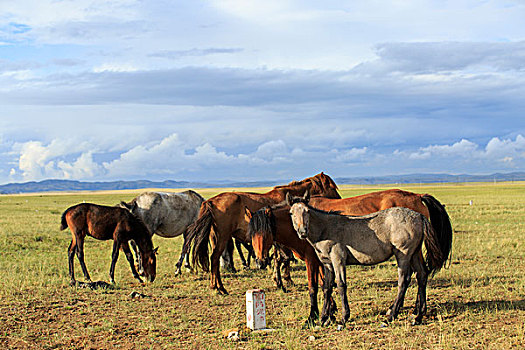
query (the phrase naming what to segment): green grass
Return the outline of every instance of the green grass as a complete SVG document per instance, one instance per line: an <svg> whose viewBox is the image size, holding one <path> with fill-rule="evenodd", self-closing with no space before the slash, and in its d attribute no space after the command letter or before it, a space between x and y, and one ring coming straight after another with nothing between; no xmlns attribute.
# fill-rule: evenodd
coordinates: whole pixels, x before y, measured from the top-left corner
<svg viewBox="0 0 525 350"><path fill-rule="evenodd" d="M286 293L276 290L268 271L253 270L222 274L229 296L220 296L210 291L208 274L184 272L182 276L174 276L174 265L180 252L182 239L153 238L159 247L157 279L154 283L142 286L134 281L124 256L120 255L115 274L117 289L93 290L68 287L67 250L70 240L69 230L59 231L61 213L69 206L83 201L109 205L132 198L139 192L91 193L0 196L0 269L2 276L0 287L0 348L46 349L63 348L210 348L285 349L318 348L392 349L504 349L525 347L525 244L525 183L501 183L371 187L343 186L340 191L344 197L395 187L419 193L429 193L445 204L455 230L451 266L437 274L428 287L428 313L421 326L411 327L407 316L414 304L416 287L411 285L400 318L386 328L381 328L382 315L395 297L397 272L393 260L374 267L347 267L351 318L345 329L338 332L335 327L302 329L309 307L304 264L293 265L292 277L296 284ZM270 333L251 333L245 329L245 290L262 287L266 292L268 326L276 330ZM108 280L111 243L87 238L85 245L86 263L93 280ZM241 338L239 342L228 341L223 333L238 328ZM207 198L223 190L207 189L198 192ZM145 294L146 298L132 299L128 296L133 290ZM77 279L82 280L79 264L75 261Z"/></svg>

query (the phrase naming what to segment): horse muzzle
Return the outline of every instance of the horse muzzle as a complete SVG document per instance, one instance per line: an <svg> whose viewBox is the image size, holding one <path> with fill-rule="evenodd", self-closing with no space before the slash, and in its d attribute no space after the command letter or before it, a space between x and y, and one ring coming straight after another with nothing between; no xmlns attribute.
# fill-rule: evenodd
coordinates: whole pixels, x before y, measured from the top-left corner
<svg viewBox="0 0 525 350"><path fill-rule="evenodd" d="M297 233L300 238L302 239L306 239L308 235L308 230L305 228L299 228L298 230L297 228Z"/></svg>

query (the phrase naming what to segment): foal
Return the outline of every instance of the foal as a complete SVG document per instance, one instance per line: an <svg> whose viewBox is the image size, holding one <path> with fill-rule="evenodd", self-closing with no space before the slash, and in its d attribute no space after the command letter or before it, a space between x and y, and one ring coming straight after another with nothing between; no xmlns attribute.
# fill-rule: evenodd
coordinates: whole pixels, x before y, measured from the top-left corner
<svg viewBox="0 0 525 350"><path fill-rule="evenodd" d="M141 259L147 281L153 282L156 275L156 254L157 248L153 249L153 245L149 231L142 221L125 209L117 207L112 207L86 203L81 203L66 209L62 215L60 229L63 230L69 227L72 234L72 240L68 250L69 272L72 286L76 284L74 273L74 254L76 253L86 280L91 282L84 260L84 251L83 246L86 235L101 240L113 240L112 260L109 274L111 283L115 283L114 278L114 271L119 253L119 248L123 250L130 265L134 277L142 283L141 279L135 268L131 251L128 243L131 239L137 244L141 253Z"/></svg>
<svg viewBox="0 0 525 350"><path fill-rule="evenodd" d="M414 324L420 324L426 309L426 288L428 276L437 272L444 264L448 257L440 248L444 246L424 215L409 209L397 207L388 209L368 215L355 217L326 212L314 208L303 202L297 202L291 206L290 212L294 228L300 238L308 240L314 247L319 258L325 267L325 282L324 286L325 302L323 309L321 323L329 322L326 310L329 306L326 302L331 294L334 278L342 301L342 325L348 320L350 314L346 291L346 265L375 265L395 256L398 266L398 294L388 313L388 321L395 319L403 303L412 273L415 270L418 283L418 293L416 303ZM423 240L427 249L426 266L420 254ZM292 198L287 195L287 201Z"/></svg>

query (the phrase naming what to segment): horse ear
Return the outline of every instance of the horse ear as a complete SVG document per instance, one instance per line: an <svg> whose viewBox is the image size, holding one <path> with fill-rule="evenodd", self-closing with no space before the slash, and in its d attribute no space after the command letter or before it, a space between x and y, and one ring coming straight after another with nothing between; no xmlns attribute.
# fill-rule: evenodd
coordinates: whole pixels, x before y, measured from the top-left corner
<svg viewBox="0 0 525 350"><path fill-rule="evenodd" d="M252 220L251 219L253 215L253 214L250 210L250 209L245 206L244 208L245 210L245 216L248 220Z"/></svg>
<svg viewBox="0 0 525 350"><path fill-rule="evenodd" d="M308 203L310 198L310 194L308 190L306 190L304 195L303 198L306 203Z"/></svg>
<svg viewBox="0 0 525 350"><path fill-rule="evenodd" d="M286 194L285 200L286 198L286 203L288 206L292 206L293 202L292 204L293 201L290 193L288 191Z"/></svg>
<svg viewBox="0 0 525 350"><path fill-rule="evenodd" d="M129 204L123 201L121 201L120 204L121 207L129 210L130 208L130 206L128 205Z"/></svg>
<svg viewBox="0 0 525 350"><path fill-rule="evenodd" d="M157 247L153 249L153 252L155 255L159 253L158 252L159 247Z"/></svg>

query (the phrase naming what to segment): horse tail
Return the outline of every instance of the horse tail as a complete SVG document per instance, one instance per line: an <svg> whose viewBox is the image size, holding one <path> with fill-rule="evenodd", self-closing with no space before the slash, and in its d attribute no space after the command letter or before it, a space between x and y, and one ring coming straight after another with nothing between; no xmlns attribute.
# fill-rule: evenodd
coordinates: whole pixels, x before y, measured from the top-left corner
<svg viewBox="0 0 525 350"><path fill-rule="evenodd" d="M188 229L187 243L188 248L194 240L192 255L192 262L194 266L200 266L205 272L209 272L209 260L208 245L212 227L215 227L215 222L212 205L209 201L204 201L200 210L199 217Z"/></svg>
<svg viewBox="0 0 525 350"><path fill-rule="evenodd" d="M425 194L420 197L429 210L430 222L436 235L439 248L444 259L443 265L451 256L453 236L453 231L448 213L445 211L445 206L432 196L428 194Z"/></svg>
<svg viewBox="0 0 525 350"><path fill-rule="evenodd" d="M425 263L426 261L427 271L430 277L434 275L443 267L445 263L448 258L448 255L445 255L441 249L442 243L439 239L439 236L433 228L427 218L422 215L421 214L421 218L423 223L423 238L426 250Z"/></svg>
<svg viewBox="0 0 525 350"><path fill-rule="evenodd" d="M61 217L61 223L60 230L64 230L68 227L67 218L66 220L66 215L69 211L72 208L67 208L63 213Z"/></svg>

